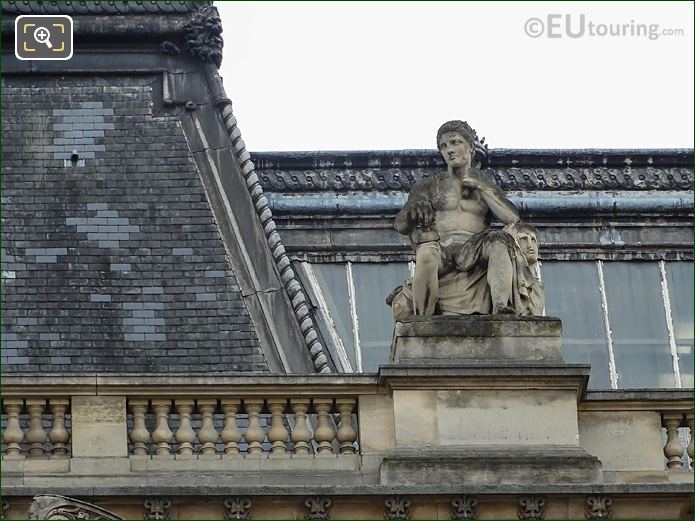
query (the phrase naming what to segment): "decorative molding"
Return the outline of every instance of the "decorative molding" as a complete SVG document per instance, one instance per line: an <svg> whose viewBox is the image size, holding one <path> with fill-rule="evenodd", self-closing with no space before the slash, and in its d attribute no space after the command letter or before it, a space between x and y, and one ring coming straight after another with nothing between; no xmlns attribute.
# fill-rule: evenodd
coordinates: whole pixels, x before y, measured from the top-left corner
<svg viewBox="0 0 695 521"><path fill-rule="evenodd" d="M306 509L304 518L308 520L327 520L331 518L330 509L332 505L332 501L329 497L315 496L313 497L309 497L305 499L304 504Z"/></svg>
<svg viewBox="0 0 695 521"><path fill-rule="evenodd" d="M451 520L462 520L477 519L477 506L479 501L476 496L465 495L463 496L457 496L451 499Z"/></svg>
<svg viewBox="0 0 695 521"><path fill-rule="evenodd" d="M222 51L223 45L221 19L217 10L213 5L205 5L193 12L192 20L183 26L184 33L183 40L184 40L183 49L187 51L194 57L204 62L213 63L219 68L221 65L223 55Z"/></svg>
<svg viewBox="0 0 695 521"><path fill-rule="evenodd" d="M144 505L144 520L166 520L171 519L170 514L170 508L172 504L171 500L163 498L149 498L144 500L143 507Z"/></svg>
<svg viewBox="0 0 695 521"><path fill-rule="evenodd" d="M37 495L33 499L28 511L28 519L33 520L61 519L74 520L122 520L123 518L107 510L92 504L78 500L63 496L55 495ZM3 501L3 518L5 518L5 501ZM154 519L163 519L161 518L151 518Z"/></svg>
<svg viewBox="0 0 695 521"><path fill-rule="evenodd" d="M384 501L384 519L389 520L397 520L410 519L412 514L411 507L412 502L409 497L399 496L389 496Z"/></svg>
<svg viewBox="0 0 695 521"><path fill-rule="evenodd" d="M250 497L233 497L225 500L224 503L225 508L224 519L229 520L241 519L246 520L251 519L251 510L253 503Z"/></svg>
<svg viewBox="0 0 695 521"><path fill-rule="evenodd" d="M541 496L525 496L518 499L518 519L545 519L545 498Z"/></svg>
<svg viewBox="0 0 695 521"><path fill-rule="evenodd" d="M231 141L234 154L237 159L272 254L289 298L307 348L310 354L315 371L321 373L331 373L326 349L321 342L307 304L307 298L292 267L277 229L270 206L256 172L254 164L243 140L236 118L233 113L231 101L226 97L218 72L208 70L208 79L215 98L215 104L220 112Z"/></svg>
<svg viewBox="0 0 695 521"><path fill-rule="evenodd" d="M648 167L662 168L679 167L691 168L694 149L489 149L489 166L493 168L513 167L518 168L618 168L629 167L633 168ZM325 151L300 152L295 151L283 152L255 152L252 157L260 169L286 170L345 169L410 169L425 168L441 170L447 168L441 155L436 149L407 149L401 150Z"/></svg>
<svg viewBox="0 0 695 521"><path fill-rule="evenodd" d="M184 1L145 1L141 0L135 1L112 0L97 2L84 0L68 2L67 1L2 1L1 5L3 13L22 14L43 14L96 15L161 14L180 14L189 13L200 9L201 4L208 5L212 2Z"/></svg>
<svg viewBox="0 0 695 521"><path fill-rule="evenodd" d="M592 495L586 497L586 508L585 515L586 519L611 519L613 514L612 509L612 497L605 495Z"/></svg>
<svg viewBox="0 0 695 521"><path fill-rule="evenodd" d="M683 167L597 168L525 168L501 167L488 170L502 190L692 190L694 182L693 170ZM344 191L366 191L409 190L415 183L423 178L434 175L442 169L425 167L412 169L382 168L352 169L320 168L309 170L259 169L260 183L265 190L283 192Z"/></svg>

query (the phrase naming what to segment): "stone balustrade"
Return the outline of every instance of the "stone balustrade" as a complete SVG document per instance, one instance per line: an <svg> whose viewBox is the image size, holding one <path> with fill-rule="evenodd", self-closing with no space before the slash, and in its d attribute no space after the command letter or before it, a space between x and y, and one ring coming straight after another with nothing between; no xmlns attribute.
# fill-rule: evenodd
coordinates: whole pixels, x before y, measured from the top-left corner
<svg viewBox="0 0 695 521"><path fill-rule="evenodd" d="M636 391L596 391L587 393L586 399L579 406L580 441L584 447L601 459L604 471L615 472L650 472L656 469L672 472L685 471L693 472L693 404L691 390L641 390ZM663 451L654 450L658 445Z"/></svg>
<svg viewBox="0 0 695 521"><path fill-rule="evenodd" d="M390 382L384 375L301 375L195 376L104 376L78 377L48 376L44 382L15 375L3 378L3 460L61 459L99 456L157 459L266 459L385 454L399 446L398 422L394 425L394 402L389 390ZM613 473L643 471L693 472L693 419L692 398L687 391L590 391L578 402L579 444L601 460L605 472ZM99 439L106 439L107 450L87 437L108 425L114 427L107 433L99 431Z"/></svg>
<svg viewBox="0 0 695 521"><path fill-rule="evenodd" d="M8 460L31 459L45 459L49 458L60 459L68 458L70 447L69 443L71 436L68 417L70 410L70 399L63 396L18 398L4 396L3 401L4 418L2 438L4 447L3 458Z"/></svg>
<svg viewBox="0 0 695 521"><path fill-rule="evenodd" d="M693 451L694 447L693 438L693 410L688 411L670 411L662 413L662 424L666 432L666 443L663 450L666 461L666 465L669 470L682 470L686 465L692 472L693 466ZM679 428L687 429L689 441L686 448L679 435ZM687 461L685 458L687 453Z"/></svg>
<svg viewBox="0 0 695 521"><path fill-rule="evenodd" d="M375 376L289 376L261 374L250 376L206 376L160 375L136 376L94 375L83 377L48 376L44 382L21 376L6 376L3 380L3 459L90 457L123 457L165 459L293 458L355 455L359 450L359 396L379 394Z"/></svg>
<svg viewBox="0 0 695 521"><path fill-rule="evenodd" d="M428 368L384 366L377 375L115 375L23 377L3 377L3 498L9 498L8 516L24 515L35 493L97 497L99 505L128 519L231 519L252 518L472 519L479 516L500 519L582 518L597 519L684 518L692 501L693 395L684 390L586 392L579 386L562 388L586 381L584 373L545 367ZM530 399L540 396L536 387L563 397L561 405L576 404L576 440L549 422L529 422L524 416L525 402L505 399L526 391ZM506 408L480 407L480 402L494 405L498 395L504 395L503 406L521 411L503 421ZM471 418L491 431L485 439L463 422ZM538 436L546 432L552 443L539 446ZM510 435L523 442L509 448Z"/></svg>
<svg viewBox="0 0 695 521"><path fill-rule="evenodd" d="M357 451L357 424L352 420L357 410L357 397L347 396L336 397L320 395L313 397L304 396L290 397L212 397L198 398L187 396L172 399L137 397L128 398L128 408L132 416L132 426L128 432L132 456L152 456L159 458L178 457L224 458L297 457L314 455L323 456L353 454Z"/></svg>

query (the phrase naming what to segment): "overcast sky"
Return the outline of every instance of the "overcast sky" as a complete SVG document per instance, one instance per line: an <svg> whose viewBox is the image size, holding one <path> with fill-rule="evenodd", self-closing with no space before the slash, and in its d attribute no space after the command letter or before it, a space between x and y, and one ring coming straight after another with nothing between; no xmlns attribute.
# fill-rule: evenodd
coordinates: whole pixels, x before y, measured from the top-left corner
<svg viewBox="0 0 695 521"><path fill-rule="evenodd" d="M693 4L689 2L600 3L356 2L216 2L223 20L225 47L221 74L249 151L434 148L437 126L449 119L466 119L493 148L680 148L693 146Z"/></svg>

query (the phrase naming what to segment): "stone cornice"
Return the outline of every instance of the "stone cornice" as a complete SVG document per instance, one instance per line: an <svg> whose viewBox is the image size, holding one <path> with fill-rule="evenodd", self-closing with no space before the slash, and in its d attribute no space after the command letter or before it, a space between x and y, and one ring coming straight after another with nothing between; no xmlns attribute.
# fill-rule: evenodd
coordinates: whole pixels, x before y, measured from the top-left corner
<svg viewBox="0 0 695 521"><path fill-rule="evenodd" d="M491 149L488 171L504 190L693 190L692 149L636 150L529 150ZM251 154L264 189L278 192L407 190L417 181L441 171L445 166L438 152L430 150L404 150L398 151L288 152L264 152Z"/></svg>
<svg viewBox="0 0 695 521"><path fill-rule="evenodd" d="M489 167L513 166L518 167L619 167L626 166L637 167L642 166L667 167L680 166L687 167L693 164L693 149L489 149ZM444 166L444 162L438 151L427 149L406 149L402 150L329 151L255 152L252 155L259 169L277 169L296 170L322 168L391 168Z"/></svg>
<svg viewBox="0 0 695 521"><path fill-rule="evenodd" d="M327 394L334 396L355 396L361 394L374 394L378 392L376 375L363 374L323 375L294 375L254 374L237 375L213 374L107 374L77 375L4 375L2 379L2 395L6 398L86 395L160 396L237 396L241 397L258 396L297 396Z"/></svg>
<svg viewBox="0 0 695 521"><path fill-rule="evenodd" d="M537 494L577 495L581 494L642 495L649 497L664 495L687 495L692 498L692 482L678 483L669 482L649 483L559 484L518 485L515 484L477 485L442 483L435 485L332 485L308 486L300 484L271 486L244 485L233 479L232 484L228 482L219 484L205 483L205 496L227 496L231 495L248 496L289 496L314 494L336 496L368 496L398 494L405 495L433 495L470 494L495 496L504 495ZM130 486L88 487L84 486L54 485L50 488L53 492L70 496L90 497L111 496L140 496L146 488L138 484ZM202 486L194 484L186 484L178 486L156 486L157 494L163 496L200 496ZM12 496L32 496L38 493L43 493L43 489L35 486L3 484L3 495Z"/></svg>

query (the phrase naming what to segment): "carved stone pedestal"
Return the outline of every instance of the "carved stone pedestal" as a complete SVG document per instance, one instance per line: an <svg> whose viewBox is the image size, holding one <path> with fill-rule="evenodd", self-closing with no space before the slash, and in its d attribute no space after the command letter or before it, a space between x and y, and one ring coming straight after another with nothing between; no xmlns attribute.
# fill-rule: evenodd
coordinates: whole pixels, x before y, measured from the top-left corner
<svg viewBox="0 0 695 521"><path fill-rule="evenodd" d="M579 446L577 403L585 392L589 374L589 366L565 364L561 356L561 322L556 318L471 316L463 317L443 316L397 323L391 354L391 365L381 367L380 378L393 395L396 447L383 461L380 471L381 484L413 483L422 484L456 481L460 483L481 484L596 483L602 481L601 462Z"/></svg>

